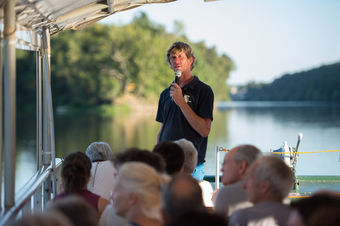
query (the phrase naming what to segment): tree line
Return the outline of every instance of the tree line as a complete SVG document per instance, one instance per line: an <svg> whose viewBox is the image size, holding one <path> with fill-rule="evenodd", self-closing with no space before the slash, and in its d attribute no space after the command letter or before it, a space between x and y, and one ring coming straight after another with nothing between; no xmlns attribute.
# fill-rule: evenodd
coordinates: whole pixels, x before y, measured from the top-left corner
<svg viewBox="0 0 340 226"><path fill-rule="evenodd" d="M340 63L334 63L336 64L326 65L318 68L291 74L286 74L268 84L252 82L241 88L245 92L242 96L242 100L257 100L280 101L319 101L340 102Z"/></svg>
<svg viewBox="0 0 340 226"><path fill-rule="evenodd" d="M79 31L64 31L52 37L51 42L52 51L51 58L51 75L53 100L55 105L62 106L84 107L114 104L116 99L127 94L131 94L137 97L147 99L151 102L156 102L162 90L168 86L173 80L173 73L166 62L166 49L175 41L184 41L192 45L197 62L192 73L212 87L216 100L224 100L228 99L229 88L226 83L230 72L234 67L232 60L225 54L218 54L215 47L207 47L204 42L193 43L184 35L183 26L180 22L176 23L176 32L167 32L165 27L150 20L145 13L141 13L133 19L131 23L121 26L101 24L97 23ZM17 55L18 91L19 100L26 101L31 99L34 104L35 96L35 60L34 53L26 51L19 51Z"/></svg>

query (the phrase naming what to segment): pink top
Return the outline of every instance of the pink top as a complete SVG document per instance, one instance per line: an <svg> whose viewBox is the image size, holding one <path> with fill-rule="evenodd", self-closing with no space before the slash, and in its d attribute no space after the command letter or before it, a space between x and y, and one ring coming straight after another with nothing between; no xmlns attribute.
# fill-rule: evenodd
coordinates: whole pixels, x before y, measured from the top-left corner
<svg viewBox="0 0 340 226"><path fill-rule="evenodd" d="M62 199L70 195L78 195L84 198L90 205L94 207L97 212L98 212L98 203L100 196L97 195L87 190L81 190L81 191L74 193L62 193L56 196L53 200L57 200Z"/></svg>

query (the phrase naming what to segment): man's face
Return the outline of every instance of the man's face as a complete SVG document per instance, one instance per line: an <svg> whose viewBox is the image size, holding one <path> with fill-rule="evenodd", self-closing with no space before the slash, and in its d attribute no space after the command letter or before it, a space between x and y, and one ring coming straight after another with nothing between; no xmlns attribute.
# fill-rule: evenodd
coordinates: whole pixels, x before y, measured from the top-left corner
<svg viewBox="0 0 340 226"><path fill-rule="evenodd" d="M261 187L262 189L262 183L264 182L258 182L256 178L255 171L257 164L257 162L254 162L248 169L246 175L244 179L244 183L243 188L246 190L248 199L251 202L255 204L262 200L263 195Z"/></svg>
<svg viewBox="0 0 340 226"><path fill-rule="evenodd" d="M235 154L237 150L238 149L231 149L225 156L224 161L221 170L222 174L223 173L222 177L222 181L223 185L227 185L232 184L237 182L241 179L242 175L240 171L241 163L242 162L236 162L234 159Z"/></svg>
<svg viewBox="0 0 340 226"><path fill-rule="evenodd" d="M171 68L175 71L179 70L177 71L186 72L191 71L191 65L193 61L193 58L188 58L184 52L185 51L178 51L170 54L170 62Z"/></svg>

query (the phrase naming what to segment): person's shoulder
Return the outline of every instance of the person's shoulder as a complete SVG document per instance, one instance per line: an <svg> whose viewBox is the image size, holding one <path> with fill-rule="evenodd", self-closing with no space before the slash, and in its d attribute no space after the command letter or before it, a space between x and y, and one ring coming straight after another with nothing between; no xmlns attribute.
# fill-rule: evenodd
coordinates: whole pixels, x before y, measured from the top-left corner
<svg viewBox="0 0 340 226"><path fill-rule="evenodd" d="M207 84L203 82L197 78L197 80L195 85L198 89L199 87L200 93L210 94L209 93L213 96L213 91L211 87Z"/></svg>
<svg viewBox="0 0 340 226"><path fill-rule="evenodd" d="M95 169L100 171L102 173L111 173L115 171L116 171L114 166L112 162L110 161L112 160L105 160L107 161L102 161L98 163L98 165Z"/></svg>
<svg viewBox="0 0 340 226"><path fill-rule="evenodd" d="M210 188L211 187L212 189L212 186L210 182L205 180L201 180L203 181L199 181L199 185L203 187L209 187Z"/></svg>
<svg viewBox="0 0 340 226"><path fill-rule="evenodd" d="M196 85L198 85L203 88L207 89L211 89L211 87L207 84L202 81L196 76L194 76L195 80L194 81Z"/></svg>
<svg viewBox="0 0 340 226"><path fill-rule="evenodd" d="M163 91L162 91L160 95L162 96L169 92L170 91L170 87L165 88Z"/></svg>
<svg viewBox="0 0 340 226"><path fill-rule="evenodd" d="M239 209L232 213L232 217L234 214L234 218L240 219L244 220L247 219L255 214L255 215L258 214L258 210L256 206L252 206L248 207Z"/></svg>
<svg viewBox="0 0 340 226"><path fill-rule="evenodd" d="M246 220L245 216L247 215L248 210L250 207L249 208L241 209L237 210L231 214L229 221L229 225L233 226L236 225L245 225L244 222ZM242 222L244 223L241 223Z"/></svg>
<svg viewBox="0 0 340 226"><path fill-rule="evenodd" d="M242 182L240 181L238 182L224 186L221 190L222 191L227 193L228 192L233 191L231 192L238 191L245 191L242 188Z"/></svg>
<svg viewBox="0 0 340 226"><path fill-rule="evenodd" d="M86 189L82 190L76 193L79 195L85 197L93 198L98 199L100 198L100 196L90 191L90 190L89 190Z"/></svg>
<svg viewBox="0 0 340 226"><path fill-rule="evenodd" d="M100 161L100 165L111 168L114 168L113 163L111 160L106 160L101 162Z"/></svg>

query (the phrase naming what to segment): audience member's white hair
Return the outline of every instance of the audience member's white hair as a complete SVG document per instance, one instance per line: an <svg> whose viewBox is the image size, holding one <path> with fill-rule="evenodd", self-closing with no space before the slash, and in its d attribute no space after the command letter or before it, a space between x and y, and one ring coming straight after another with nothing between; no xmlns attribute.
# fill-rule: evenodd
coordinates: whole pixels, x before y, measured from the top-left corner
<svg viewBox="0 0 340 226"><path fill-rule="evenodd" d="M191 174L194 170L197 164L198 155L195 147L192 142L183 138L175 141L173 141L181 147L183 151L185 156L184 165L184 173L188 173Z"/></svg>
<svg viewBox="0 0 340 226"><path fill-rule="evenodd" d="M256 147L252 145L244 144L245 145L240 145L236 147L237 149L236 153L235 151L234 160L235 162L246 161L244 162L249 166L258 158L262 156L262 152Z"/></svg>
<svg viewBox="0 0 340 226"><path fill-rule="evenodd" d="M161 190L163 185L169 181L169 177L167 175L158 173L151 167L143 163L135 162L128 162L123 164L119 170L119 175L122 179L122 185L127 192L131 193L135 193L138 197L140 201L140 205L143 215L149 218L156 219L162 221L162 218L160 210L161 208Z"/></svg>
<svg viewBox="0 0 340 226"><path fill-rule="evenodd" d="M260 182L266 180L270 183L270 194L276 197L283 199L287 196L292 187L294 181L293 178L293 173L289 166L281 159L276 156L266 156L259 158L256 162L255 172L256 180Z"/></svg>
<svg viewBox="0 0 340 226"><path fill-rule="evenodd" d="M111 160L112 156L112 151L108 143L104 142L93 142L88 146L86 150L86 154L90 159L92 162L95 161L100 161Z"/></svg>

